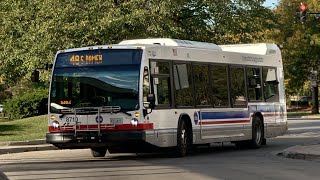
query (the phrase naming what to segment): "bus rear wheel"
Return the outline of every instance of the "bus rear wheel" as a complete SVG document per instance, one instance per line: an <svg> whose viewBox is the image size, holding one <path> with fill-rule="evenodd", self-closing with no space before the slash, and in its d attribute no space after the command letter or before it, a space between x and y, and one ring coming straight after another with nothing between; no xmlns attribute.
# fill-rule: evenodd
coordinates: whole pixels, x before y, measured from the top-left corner
<svg viewBox="0 0 320 180"><path fill-rule="evenodd" d="M249 144L250 148L256 149L260 147L261 147L262 143L263 145L264 139L264 133L262 121L259 116L255 116L253 120L252 127L252 140L249 141Z"/></svg>
<svg viewBox="0 0 320 180"><path fill-rule="evenodd" d="M93 147L95 148L91 148L91 152L93 157L104 157L106 153L107 149L108 148L102 147Z"/></svg>

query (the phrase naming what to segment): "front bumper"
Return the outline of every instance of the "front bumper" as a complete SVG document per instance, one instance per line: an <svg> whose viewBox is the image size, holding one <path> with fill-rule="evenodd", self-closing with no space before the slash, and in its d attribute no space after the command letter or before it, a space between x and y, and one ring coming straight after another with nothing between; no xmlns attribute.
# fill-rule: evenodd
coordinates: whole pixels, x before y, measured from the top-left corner
<svg viewBox="0 0 320 180"><path fill-rule="evenodd" d="M100 135L95 131L82 131L84 132L71 133L67 132L61 133L46 133L46 142L54 145L60 148L66 148L70 149L77 148L87 148L103 146L116 146L134 144L141 143L145 142L146 136L145 131L117 131L101 132Z"/></svg>

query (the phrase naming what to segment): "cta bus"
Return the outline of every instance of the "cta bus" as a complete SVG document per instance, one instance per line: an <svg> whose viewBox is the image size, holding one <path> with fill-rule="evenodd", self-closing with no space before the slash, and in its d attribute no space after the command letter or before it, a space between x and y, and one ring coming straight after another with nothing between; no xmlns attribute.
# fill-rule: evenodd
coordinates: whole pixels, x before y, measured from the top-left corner
<svg viewBox="0 0 320 180"><path fill-rule="evenodd" d="M57 52L52 71L49 98L48 132L46 136L46 141L61 149L90 148L94 157L104 157L108 149L109 153L130 152L144 152L153 151L159 148L174 149L177 156L186 156L195 146L219 142L230 142L255 148L266 144L266 138L282 135L287 132L287 123L284 87L284 77L281 54L279 48L274 44L262 44L220 45L209 43L165 38L151 39L126 40L117 44L61 50Z"/></svg>

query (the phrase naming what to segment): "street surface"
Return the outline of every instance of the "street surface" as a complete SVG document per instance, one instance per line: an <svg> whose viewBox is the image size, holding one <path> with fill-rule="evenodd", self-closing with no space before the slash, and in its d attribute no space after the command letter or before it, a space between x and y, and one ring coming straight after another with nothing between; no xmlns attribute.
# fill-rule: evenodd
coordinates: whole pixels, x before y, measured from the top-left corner
<svg viewBox="0 0 320 180"><path fill-rule="evenodd" d="M93 158L89 150L67 150L45 151L0 155L0 169L11 179L100 179L117 180L121 179L130 180L148 179L157 180L182 179L186 180L203 179L209 179L213 180L218 179L237 180L241 179L248 180L265 179L280 180L299 180L304 179L309 180L316 179L320 179L320 162L289 159L275 155L284 149L296 145L320 143L320 120L289 120L289 131L287 135L267 140L267 146L260 149L254 150L248 149L238 150L231 144L216 144L209 148L201 148L192 156L181 158L173 158L164 154L109 154L104 158Z"/></svg>

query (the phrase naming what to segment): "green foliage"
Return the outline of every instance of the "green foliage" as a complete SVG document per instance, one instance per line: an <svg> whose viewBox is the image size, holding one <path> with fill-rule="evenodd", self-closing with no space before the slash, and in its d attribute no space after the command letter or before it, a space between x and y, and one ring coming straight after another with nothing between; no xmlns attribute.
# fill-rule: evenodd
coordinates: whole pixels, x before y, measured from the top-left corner
<svg viewBox="0 0 320 180"><path fill-rule="evenodd" d="M24 93L24 94L18 96L14 96L13 98L8 100L4 105L4 108L7 114L11 114L12 118L16 119L33 116L37 115L44 114L47 108L46 104L47 102L48 95L48 91L44 89L41 89L33 91Z"/></svg>
<svg viewBox="0 0 320 180"><path fill-rule="evenodd" d="M34 68L43 67L45 63L52 63L57 50L79 47L115 43L125 39L156 37L164 37L212 42L217 43L246 43L262 41L273 26L274 18L271 10L262 6L263 0L252 1L248 0L221 1L211 0L126 0L90 0L86 1L78 0L69 1L63 0L31 1L0 0L0 37L1 41L0 48L0 75L10 87L17 86L17 82L29 80L31 72ZM49 72L41 72L42 81L47 82L50 76Z"/></svg>

